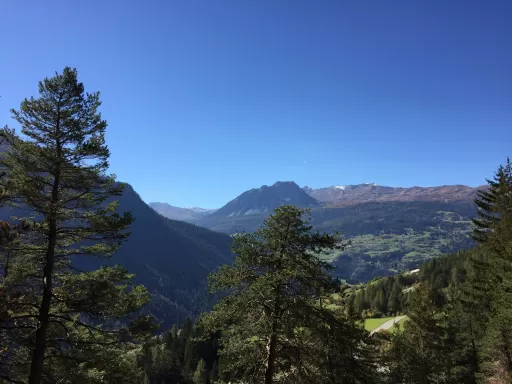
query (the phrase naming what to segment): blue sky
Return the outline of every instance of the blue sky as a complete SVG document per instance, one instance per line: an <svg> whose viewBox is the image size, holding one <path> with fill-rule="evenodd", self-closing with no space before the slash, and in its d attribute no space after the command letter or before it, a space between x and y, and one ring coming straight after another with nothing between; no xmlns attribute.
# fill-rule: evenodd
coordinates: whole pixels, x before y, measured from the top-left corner
<svg viewBox="0 0 512 384"><path fill-rule="evenodd" d="M38 81L69 65L77 68L87 91L101 90L103 116L109 123L107 139L112 153L111 169L119 179L131 183L145 201L164 201L179 206L218 207L245 190L285 179L313 187L368 182L394 186L458 184L481 185L512 152L512 1L432 0L419 1L311 0L256 0L34 1L17 0L0 2L0 97L0 124L15 125L8 108L17 107L23 98L36 94Z"/></svg>

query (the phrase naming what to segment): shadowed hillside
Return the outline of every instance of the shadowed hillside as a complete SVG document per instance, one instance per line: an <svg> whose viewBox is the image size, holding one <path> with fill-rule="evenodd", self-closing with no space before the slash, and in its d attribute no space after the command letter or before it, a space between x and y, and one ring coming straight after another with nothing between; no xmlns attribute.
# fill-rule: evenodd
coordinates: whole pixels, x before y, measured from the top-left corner
<svg viewBox="0 0 512 384"><path fill-rule="evenodd" d="M220 265L232 262L231 243L230 236L216 232L187 223L168 219L158 214L145 203L130 185L126 184L123 195L117 198L120 212L131 211L135 219L130 228L131 235L110 260L101 260L94 258L77 258L74 262L78 268L89 270L97 268L102 264L119 264L135 274L135 282L145 285L153 296L148 309L166 325L180 322L190 315L194 317L211 306L215 298L207 295L206 276ZM2 208L0 212L0 219L7 220L14 215L20 216L27 215L27 211Z"/></svg>

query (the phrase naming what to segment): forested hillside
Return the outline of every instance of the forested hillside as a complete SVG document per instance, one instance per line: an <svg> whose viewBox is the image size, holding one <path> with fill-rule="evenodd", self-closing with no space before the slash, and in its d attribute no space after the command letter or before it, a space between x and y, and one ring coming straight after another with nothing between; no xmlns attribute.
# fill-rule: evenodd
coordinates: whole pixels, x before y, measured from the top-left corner
<svg viewBox="0 0 512 384"><path fill-rule="evenodd" d="M151 301L145 309L154 315L167 326L184 321L188 317L195 317L213 305L214 298L207 296L206 276L222 264L230 263L233 259L231 248L231 237L183 222L171 220L159 215L146 205L130 185L124 183L124 190L116 200L119 201L118 212L131 212L134 220L130 227L130 236L109 260L104 260L75 258L74 263L75 267L85 270L93 270L104 264L119 264L135 274L134 281L145 286L151 294ZM26 217L27 211L5 207L0 209L0 220L12 223L11 216Z"/></svg>
<svg viewBox="0 0 512 384"><path fill-rule="evenodd" d="M512 168L508 161L490 182L490 190L479 195L476 202L479 209L472 235L479 244L475 248L443 256L424 263L418 270L378 279L362 285L341 284L316 297L317 303L335 313L345 313L338 321L345 322L345 337L356 338L365 319L378 316L406 315L407 320L396 325L389 330L359 339L359 345L351 345L349 340L337 340L327 331L319 341L323 345L315 350L315 343L289 346L306 355L312 351L317 353L315 361L301 361L308 369L292 379L297 382L410 384L451 383L509 383L512 377L511 339L512 301L509 284L512 280L511 258ZM273 338L259 338L257 326L248 332L255 337L246 339L242 331L247 325L236 323L250 316L251 309L232 310L232 305L247 308L245 303L255 300L253 305L264 305L264 301L257 300L257 293L267 284L250 274L251 284L256 290L242 289L220 304L194 327L190 324L185 327L183 335L205 335L205 326L221 326L221 333L206 333L205 341L197 344L191 336L180 338L176 329L152 343L144 353L150 363L144 367L146 377L172 383L189 378L195 383L227 382L241 376L246 383L281 383L280 374L275 371L270 380L246 378L246 368L237 370L238 364L248 364L260 341L265 342ZM244 238L251 247L238 249L237 256L248 260L238 259L235 269L240 271L258 261L250 256L268 254L259 246L253 251L259 237ZM234 287L240 283L230 282L235 275L230 266L220 274L214 275L214 281ZM274 358L278 368L287 372L294 357L275 354ZM272 221L280 219L279 212L267 222L267 229L277 236L280 230ZM266 331L288 329L285 318ZM335 349L345 351L347 360L329 348L332 342L336 343ZM330 364L324 372L322 366L324 356L329 356ZM224 329L221 324L227 320L236 322ZM164 365L174 376L162 374ZM299 303L301 299L298 291L294 299ZM154 356L168 356L161 361ZM169 364L170 361L180 361L177 365ZM321 321L310 325L315 327L320 325ZM194 350L194 355L183 350ZM227 333L225 339L218 336ZM285 345L291 339L287 335ZM303 317L295 314L297 320ZM269 290L269 294L278 292Z"/></svg>
<svg viewBox="0 0 512 384"><path fill-rule="evenodd" d="M135 220L130 228L130 236L108 263L121 265L135 274L134 281L144 285L153 296L148 309L167 326L184 321L188 317L196 317L203 311L211 307L214 299L207 294L206 279L209 273L224 264L232 263L231 240L229 236L218 233L184 222L171 220L159 215L146 205L130 185L126 185L124 192L119 198L118 212L130 211Z"/></svg>

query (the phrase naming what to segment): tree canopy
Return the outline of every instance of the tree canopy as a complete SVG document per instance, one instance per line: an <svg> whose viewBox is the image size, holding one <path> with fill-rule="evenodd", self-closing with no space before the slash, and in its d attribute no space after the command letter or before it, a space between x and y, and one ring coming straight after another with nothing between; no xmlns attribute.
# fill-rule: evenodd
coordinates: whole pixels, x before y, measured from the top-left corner
<svg viewBox="0 0 512 384"><path fill-rule="evenodd" d="M321 296L333 289L333 280L328 271L331 267L320 259L319 254L324 250L344 247L344 243L335 235L313 233L308 221L302 219L306 211L290 206L282 206L275 211L255 234L242 233L235 237L233 247L236 258L233 266L224 266L210 277L211 289L216 292L220 291L228 293L215 307L213 312L204 314L200 323L208 330L221 332L221 356L223 370L228 373L230 378L249 383L309 383L366 382L372 371L372 363L364 358L364 330L345 314L333 312L322 305ZM351 381L341 381L335 367L342 367L346 374L351 373ZM341 351L338 345L344 345Z"/></svg>

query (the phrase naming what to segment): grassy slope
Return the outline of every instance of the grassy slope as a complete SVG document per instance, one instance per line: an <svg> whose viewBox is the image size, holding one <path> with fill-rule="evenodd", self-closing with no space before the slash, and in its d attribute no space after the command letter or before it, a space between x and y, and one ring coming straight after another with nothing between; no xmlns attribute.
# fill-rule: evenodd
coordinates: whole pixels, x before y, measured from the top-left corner
<svg viewBox="0 0 512 384"><path fill-rule="evenodd" d="M343 251L336 251L323 254L323 258L337 267L337 276L354 283L366 281L376 276L390 275L405 269L413 269L424 261L448 253L471 246L470 234L472 229L472 224L469 217L452 212L437 211L437 225L424 227L420 229L406 228L400 233L390 233L384 230L379 233L357 235L349 238L351 244Z"/></svg>
<svg viewBox="0 0 512 384"><path fill-rule="evenodd" d="M367 331L371 331L375 329L383 324L388 321L393 319L395 317L385 317L381 318L377 318L367 319L365 321L365 328Z"/></svg>
<svg viewBox="0 0 512 384"><path fill-rule="evenodd" d="M365 322L365 329L370 332L383 324L388 321L393 319L395 317L386 317L384 318L366 319ZM399 325L399 329L403 331L403 326L409 319L406 315L406 317L400 320L397 324Z"/></svg>

